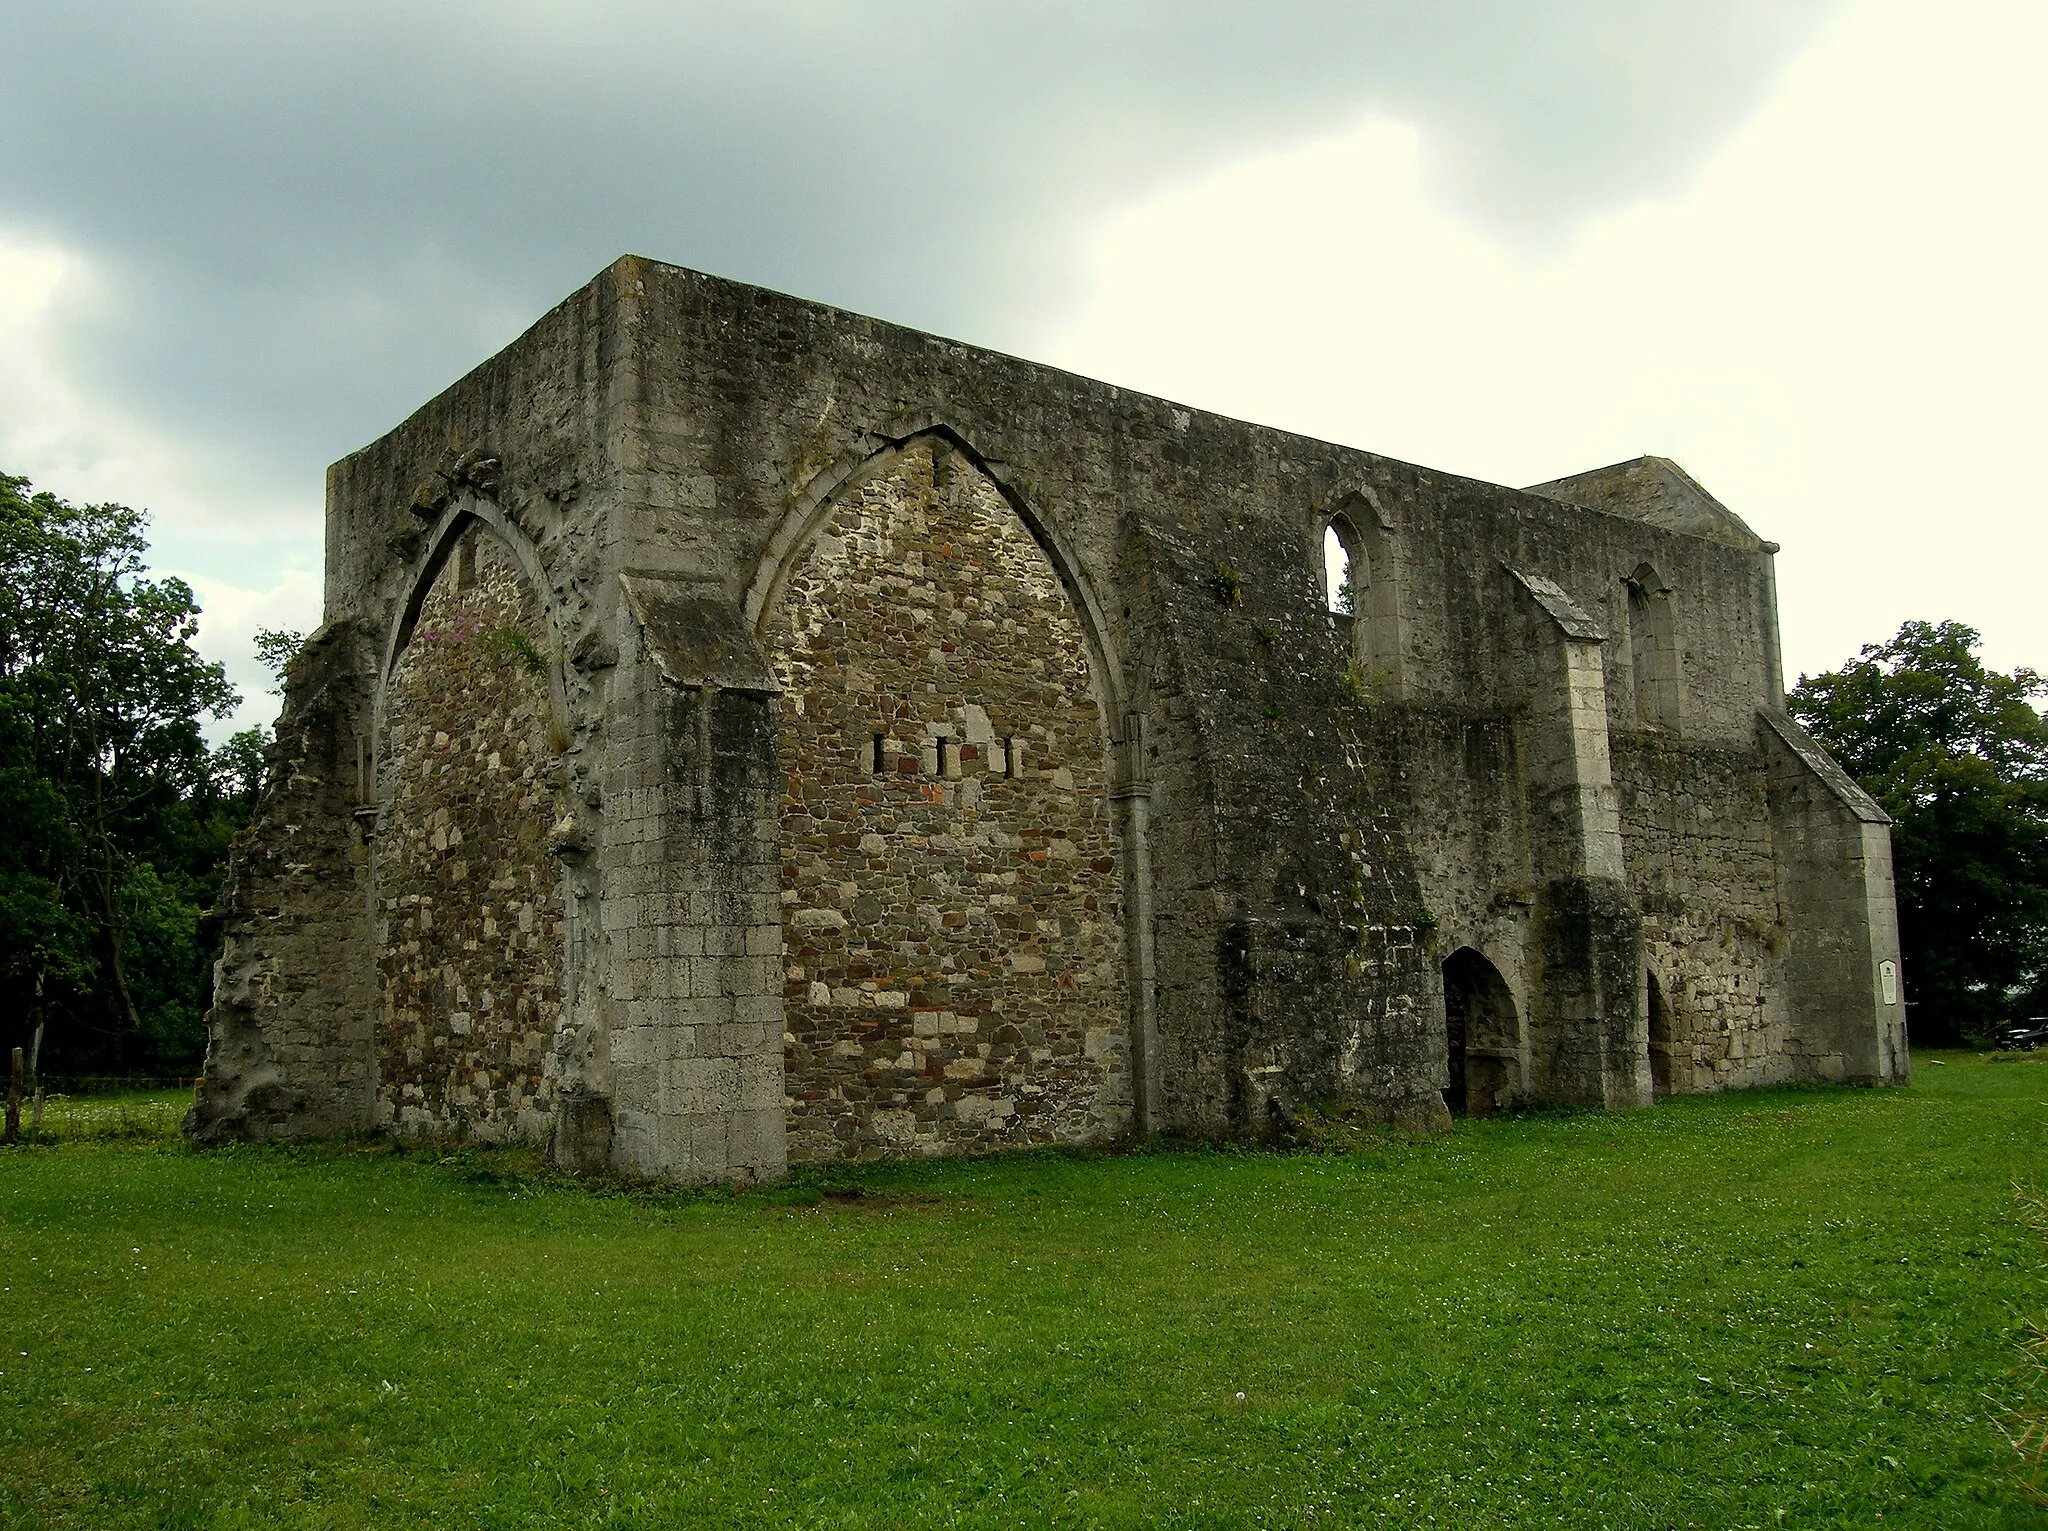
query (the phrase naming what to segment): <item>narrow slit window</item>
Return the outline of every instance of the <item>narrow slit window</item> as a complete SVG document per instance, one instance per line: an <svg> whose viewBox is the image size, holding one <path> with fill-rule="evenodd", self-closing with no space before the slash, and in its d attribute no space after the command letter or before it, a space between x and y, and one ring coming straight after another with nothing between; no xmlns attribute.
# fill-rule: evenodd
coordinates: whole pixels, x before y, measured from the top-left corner
<svg viewBox="0 0 2048 1531"><path fill-rule="evenodd" d="M1005 736L1001 742L1001 775L1007 779L1013 779L1015 775L1014 739L1010 736Z"/></svg>
<svg viewBox="0 0 2048 1531"><path fill-rule="evenodd" d="M957 773L949 766L948 753L948 746L953 742L944 735L938 735L935 742L936 754L937 775L942 778L949 777Z"/></svg>
<svg viewBox="0 0 2048 1531"><path fill-rule="evenodd" d="M1353 550L1343 530L1334 522L1326 527L1323 552L1326 600L1328 609L1333 614L1348 617L1357 616L1357 593Z"/></svg>
<svg viewBox="0 0 2048 1531"><path fill-rule="evenodd" d="M885 753L886 735L879 733L872 735L871 760L871 769L874 774L883 774L885 770Z"/></svg>

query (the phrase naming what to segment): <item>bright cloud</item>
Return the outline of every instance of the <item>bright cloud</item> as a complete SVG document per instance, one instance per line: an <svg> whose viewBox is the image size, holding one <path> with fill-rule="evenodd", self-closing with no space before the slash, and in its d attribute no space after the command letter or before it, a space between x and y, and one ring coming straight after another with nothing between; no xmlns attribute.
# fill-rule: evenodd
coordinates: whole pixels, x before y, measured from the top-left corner
<svg viewBox="0 0 2048 1531"><path fill-rule="evenodd" d="M289 570L265 589L251 589L195 573L175 571L193 588L203 611L196 647L206 657L223 663L243 702L231 718L208 725L208 733L217 738L237 729L274 723L279 705L272 676L255 661L254 638L259 629L275 629L309 633L319 624L322 595L320 576L311 570Z"/></svg>
<svg viewBox="0 0 2048 1531"><path fill-rule="evenodd" d="M1217 409L1496 481L1526 484L1650 451L1675 458L1786 552L1779 558L1789 670L1825 669L1909 617L1958 617L1984 629L1994 662L2048 664L2048 603L2041 598L2048 498L2030 464L2048 396L2039 365L2048 329L2040 272L2048 101L2035 82L2048 51L2048 10L2029 3L1872 1L1853 9L1784 76L1771 99L1681 196L1597 218L1562 252L1539 256L1497 243L1444 210L1430 192L1427 145L1413 128L1384 119L1291 152L1244 162L1123 213L1097 231L1093 299L1047 349L1062 365Z"/></svg>
<svg viewBox="0 0 2048 1531"><path fill-rule="evenodd" d="M90 485L138 468L161 468L161 464L115 464L109 424L84 407L61 365L60 333L64 320L92 303L94 285L85 261L54 246L10 241L0 235L0 455L9 464L32 462L64 478L66 498L100 499Z"/></svg>
<svg viewBox="0 0 2048 1531"><path fill-rule="evenodd" d="M315 544L305 534L318 524L316 506L269 498L231 463L197 443L172 437L149 422L84 397L65 365L62 330L100 300L104 284L86 261L54 247L0 242L0 465L32 469L38 485L74 502L133 501L137 484L151 485L152 560L160 572L180 575L194 588L203 608L197 647L205 657L223 662L245 701L232 719L208 723L213 736L271 720L277 707L267 677L253 659L253 633L263 627L309 631L318 624L321 598ZM266 521L282 528L268 540L261 533Z"/></svg>

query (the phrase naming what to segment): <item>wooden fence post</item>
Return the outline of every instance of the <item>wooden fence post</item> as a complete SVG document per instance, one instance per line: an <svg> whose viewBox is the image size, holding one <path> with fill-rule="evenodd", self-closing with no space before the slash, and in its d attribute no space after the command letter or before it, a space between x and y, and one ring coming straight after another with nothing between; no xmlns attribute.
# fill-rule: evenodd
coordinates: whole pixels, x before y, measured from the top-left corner
<svg viewBox="0 0 2048 1531"><path fill-rule="evenodd" d="M40 1072L40 1050L44 1038L46 1018L43 1002L43 975L38 973L36 985L35 1023L27 1063L28 1083L32 1091L32 1112L29 1137L32 1142L40 1141L43 1118L44 1095Z"/></svg>

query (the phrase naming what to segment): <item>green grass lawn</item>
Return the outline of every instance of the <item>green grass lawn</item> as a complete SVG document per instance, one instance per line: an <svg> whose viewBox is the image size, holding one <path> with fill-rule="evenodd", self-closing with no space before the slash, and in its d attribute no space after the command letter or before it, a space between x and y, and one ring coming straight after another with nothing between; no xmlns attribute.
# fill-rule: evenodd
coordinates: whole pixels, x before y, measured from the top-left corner
<svg viewBox="0 0 2048 1531"><path fill-rule="evenodd" d="M45 1100L40 1124L34 1124L30 1102L23 1101L20 1126L25 1137L33 1135L37 1142L55 1144L97 1141L150 1140L159 1143L175 1141L183 1115L191 1103L191 1091L130 1092L102 1094L50 1094Z"/></svg>
<svg viewBox="0 0 2048 1531"><path fill-rule="evenodd" d="M2048 1059L1923 1055L1912 1090L1773 1092L1677 1100L1647 1112L1498 1118L1428 1141L1371 1139L1345 1155L1166 1151L885 1167L739 1196L607 1192L562 1181L516 1155L402 1153L366 1146L190 1152L163 1135L73 1139L0 1154L0 1523L12 1526L1239 1526L1988 1527L2042 1525L2004 1434L2019 1385L2020 1320L2048 1306L2041 1239L2020 1220L2014 1181L2048 1183Z"/></svg>

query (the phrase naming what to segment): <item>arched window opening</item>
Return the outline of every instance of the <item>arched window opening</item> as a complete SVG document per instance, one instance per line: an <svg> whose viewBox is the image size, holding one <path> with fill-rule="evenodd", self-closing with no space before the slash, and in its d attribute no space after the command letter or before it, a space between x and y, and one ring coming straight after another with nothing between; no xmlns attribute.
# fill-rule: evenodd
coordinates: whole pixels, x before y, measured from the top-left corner
<svg viewBox="0 0 2048 1531"><path fill-rule="evenodd" d="M1683 697L1680 650L1672 610L1671 591L1652 566L1644 562L1627 579L1627 639L1635 713L1639 721L1655 726L1676 727L1681 721Z"/></svg>
<svg viewBox="0 0 2048 1531"><path fill-rule="evenodd" d="M1646 988L1646 1013L1648 1020L1648 1046L1653 1092L1657 1098L1672 1094L1674 1072L1673 1057L1674 1043L1671 1011L1656 973L1648 973Z"/></svg>
<svg viewBox="0 0 2048 1531"><path fill-rule="evenodd" d="M1326 610L1350 654L1349 681L1355 686L1362 682L1372 696L1389 700L1404 699L1404 622L1401 605L1399 548L1392 525L1370 490L1352 492L1325 515L1320 549Z"/></svg>
<svg viewBox="0 0 2048 1531"><path fill-rule="evenodd" d="M1368 569L1362 545L1354 530L1342 518L1327 523L1323 546L1324 574L1327 609L1332 615L1353 620L1368 610L1366 601L1361 598L1369 588Z"/></svg>
<svg viewBox="0 0 2048 1531"><path fill-rule="evenodd" d="M1453 1115L1487 1116L1509 1102L1521 1080L1519 1011L1511 991L1495 966L1478 951L1465 946L1452 954L1443 964L1448 1080L1442 1096Z"/></svg>

